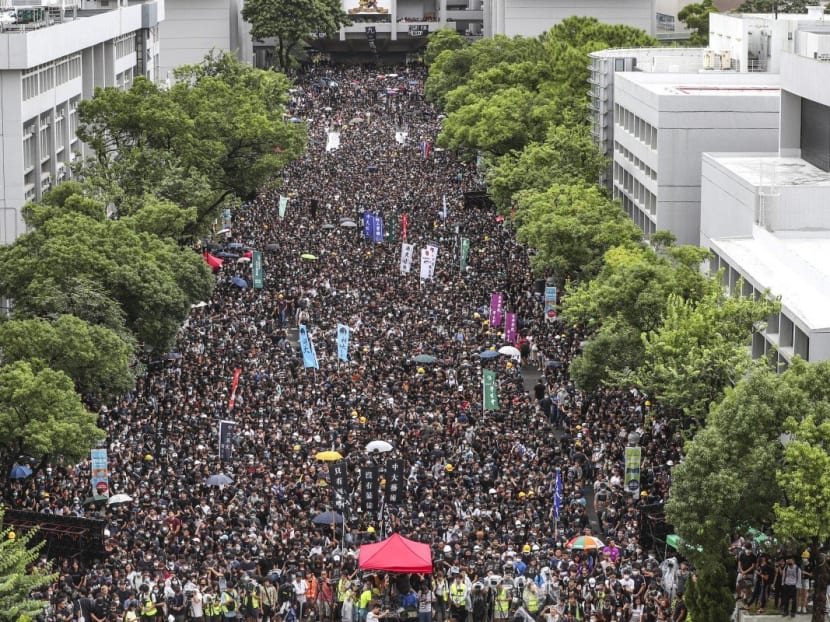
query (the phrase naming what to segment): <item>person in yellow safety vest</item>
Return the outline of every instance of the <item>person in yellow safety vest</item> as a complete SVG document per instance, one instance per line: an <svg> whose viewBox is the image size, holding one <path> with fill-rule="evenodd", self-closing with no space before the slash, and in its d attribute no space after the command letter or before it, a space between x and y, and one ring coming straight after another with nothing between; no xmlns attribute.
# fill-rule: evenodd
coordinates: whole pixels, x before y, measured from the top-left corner
<svg viewBox="0 0 830 622"><path fill-rule="evenodd" d="M450 607L451 615L455 618L457 622L467 622L467 602L468 596L467 587L460 574L456 574L454 580L449 589L450 601Z"/></svg>
<svg viewBox="0 0 830 622"><path fill-rule="evenodd" d="M538 616L543 604L543 602L538 593L538 587L532 582L528 582L523 592L522 597L523 605L530 615L534 617Z"/></svg>
<svg viewBox="0 0 830 622"><path fill-rule="evenodd" d="M222 619L227 622L236 621L238 617L239 600L236 591L231 588L222 592L220 601L221 603L221 607Z"/></svg>
<svg viewBox="0 0 830 622"><path fill-rule="evenodd" d="M369 603L372 601L373 597L370 582L365 582L358 602L358 608L359 622L365 622L368 610Z"/></svg>
<svg viewBox="0 0 830 622"><path fill-rule="evenodd" d="M204 608L205 622L220 622L222 612L221 611L221 605L212 592L211 588L209 586L203 595Z"/></svg>
<svg viewBox="0 0 830 622"><path fill-rule="evenodd" d="M447 611L449 604L449 584L441 571L437 571L435 575L435 581L433 590L436 598L433 609L433 618L434 622L445 622L447 615Z"/></svg>
<svg viewBox="0 0 830 622"><path fill-rule="evenodd" d="M259 591L260 589L258 585L249 585L246 589L243 601L245 617L248 622L258 622L261 615L261 601Z"/></svg>
<svg viewBox="0 0 830 622"><path fill-rule="evenodd" d="M157 605L154 601L150 592L149 588L146 584L141 586L141 594L138 600L142 603L141 608L141 616L142 622L150 622L155 620L158 614L158 609Z"/></svg>
<svg viewBox="0 0 830 622"><path fill-rule="evenodd" d="M511 602L510 590L506 586L504 581L501 581L496 594L494 606L494 619L499 620L508 619Z"/></svg>

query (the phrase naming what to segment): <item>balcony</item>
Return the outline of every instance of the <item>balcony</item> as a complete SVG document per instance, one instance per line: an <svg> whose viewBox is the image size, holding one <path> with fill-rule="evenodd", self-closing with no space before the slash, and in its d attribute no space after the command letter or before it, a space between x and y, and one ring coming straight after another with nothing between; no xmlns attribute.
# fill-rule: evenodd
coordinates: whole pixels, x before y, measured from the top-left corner
<svg viewBox="0 0 830 622"><path fill-rule="evenodd" d="M483 10L478 10L455 8L452 9L448 8L446 12L446 19L449 21L483 21Z"/></svg>

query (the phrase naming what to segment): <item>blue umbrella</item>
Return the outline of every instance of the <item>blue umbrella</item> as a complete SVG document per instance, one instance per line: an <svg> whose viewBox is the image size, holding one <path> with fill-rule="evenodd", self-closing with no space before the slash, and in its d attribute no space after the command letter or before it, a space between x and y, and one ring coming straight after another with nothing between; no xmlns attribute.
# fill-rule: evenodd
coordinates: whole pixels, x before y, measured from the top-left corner
<svg viewBox="0 0 830 622"><path fill-rule="evenodd" d="M231 258L235 259L240 257L240 255L224 251L216 254L217 257L224 258Z"/></svg>
<svg viewBox="0 0 830 622"><path fill-rule="evenodd" d="M546 367L551 368L559 368L563 367L563 363L559 361L555 360L551 360L546 363Z"/></svg>
<svg viewBox="0 0 830 622"><path fill-rule="evenodd" d="M210 477L204 482L209 486L221 487L229 484L233 483L233 479L230 477L222 473L210 475Z"/></svg>
<svg viewBox="0 0 830 622"><path fill-rule="evenodd" d="M234 277L231 279L231 283L236 286L243 289L248 287L248 284L246 280L239 277Z"/></svg>
<svg viewBox="0 0 830 622"><path fill-rule="evenodd" d="M182 359L182 355L179 353L175 352L171 352L166 355L166 359L169 360L178 360Z"/></svg>
<svg viewBox="0 0 830 622"><path fill-rule="evenodd" d="M232 249L239 249L243 248L243 244L236 242L231 243L227 244L227 248Z"/></svg>
<svg viewBox="0 0 830 622"><path fill-rule="evenodd" d="M296 117L292 117L288 120L292 123L302 123L302 121L300 118Z"/></svg>
<svg viewBox="0 0 830 622"><path fill-rule="evenodd" d="M344 519L343 520L343 516L336 512L332 511L326 511L312 518L312 523L319 525L323 525L342 524Z"/></svg>
<svg viewBox="0 0 830 622"><path fill-rule="evenodd" d="M499 356L498 352L494 350L487 350L480 353L479 352L479 357L483 359L488 359L495 358Z"/></svg>
<svg viewBox="0 0 830 622"><path fill-rule="evenodd" d="M32 475L32 471L29 467L22 465L15 464L11 470L9 478L14 479L21 479L26 478Z"/></svg>

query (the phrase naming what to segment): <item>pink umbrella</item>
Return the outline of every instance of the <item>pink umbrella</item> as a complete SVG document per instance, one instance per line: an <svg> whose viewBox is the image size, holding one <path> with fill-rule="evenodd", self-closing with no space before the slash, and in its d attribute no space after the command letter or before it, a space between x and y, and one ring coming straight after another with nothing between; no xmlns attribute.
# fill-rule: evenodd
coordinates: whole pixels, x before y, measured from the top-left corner
<svg viewBox="0 0 830 622"><path fill-rule="evenodd" d="M205 260L209 265L213 269L217 269L221 268L223 264L223 260L213 255L208 252L204 252L203 256Z"/></svg>
<svg viewBox="0 0 830 622"><path fill-rule="evenodd" d="M253 253L252 251L248 251L244 253L242 257L245 258L252 259L253 255Z"/></svg>

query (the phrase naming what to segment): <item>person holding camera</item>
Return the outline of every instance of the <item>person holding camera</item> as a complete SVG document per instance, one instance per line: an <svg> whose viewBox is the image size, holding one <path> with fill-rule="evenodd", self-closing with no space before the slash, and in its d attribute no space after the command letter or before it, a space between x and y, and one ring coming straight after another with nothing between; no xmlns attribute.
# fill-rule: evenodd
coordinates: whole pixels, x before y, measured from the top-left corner
<svg viewBox="0 0 830 622"><path fill-rule="evenodd" d="M188 604L185 599L185 596L179 583L172 584L173 596L168 601L168 609L169 615L173 616L173 622L185 622Z"/></svg>
<svg viewBox="0 0 830 622"><path fill-rule="evenodd" d="M205 622L205 615L202 596L199 590L195 587L186 591L185 595L188 605L188 617L191 622Z"/></svg>

